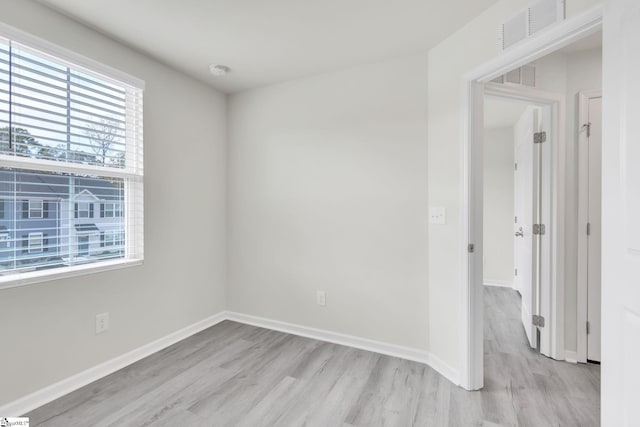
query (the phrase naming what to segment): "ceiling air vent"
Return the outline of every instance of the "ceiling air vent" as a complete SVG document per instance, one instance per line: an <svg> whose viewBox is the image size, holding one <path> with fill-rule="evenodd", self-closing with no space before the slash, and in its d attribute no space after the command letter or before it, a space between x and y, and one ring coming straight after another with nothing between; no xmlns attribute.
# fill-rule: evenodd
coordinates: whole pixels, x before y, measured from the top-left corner
<svg viewBox="0 0 640 427"><path fill-rule="evenodd" d="M501 25L500 48L504 50L535 34L554 23L565 19L565 0L539 0Z"/></svg>
<svg viewBox="0 0 640 427"><path fill-rule="evenodd" d="M535 73L535 67L531 65L526 65L511 71L504 75L498 77L491 82L502 84L520 85L523 86L534 87L536 86Z"/></svg>

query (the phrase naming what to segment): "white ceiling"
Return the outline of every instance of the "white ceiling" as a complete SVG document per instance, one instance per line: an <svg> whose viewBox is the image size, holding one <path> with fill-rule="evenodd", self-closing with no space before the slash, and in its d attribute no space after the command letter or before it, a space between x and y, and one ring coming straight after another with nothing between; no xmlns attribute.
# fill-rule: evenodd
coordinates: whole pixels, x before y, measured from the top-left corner
<svg viewBox="0 0 640 427"><path fill-rule="evenodd" d="M513 127L522 115L529 104L522 102L497 97L485 96L484 105L484 124L486 129L491 129L507 127Z"/></svg>
<svg viewBox="0 0 640 427"><path fill-rule="evenodd" d="M493 4L496 0L330 0L311 1L291 0L67 0L38 0L43 3L89 26L216 87L225 92L233 92L404 55L425 52ZM215 80L208 72L209 63L223 64L232 68L232 74Z"/></svg>

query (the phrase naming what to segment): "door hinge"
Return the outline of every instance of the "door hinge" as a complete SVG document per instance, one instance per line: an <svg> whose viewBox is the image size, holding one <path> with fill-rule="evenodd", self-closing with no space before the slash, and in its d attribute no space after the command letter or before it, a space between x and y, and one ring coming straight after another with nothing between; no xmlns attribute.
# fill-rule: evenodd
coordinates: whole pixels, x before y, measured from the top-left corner
<svg viewBox="0 0 640 427"><path fill-rule="evenodd" d="M518 272L517 267L514 272L514 275L517 276L518 274Z"/></svg>
<svg viewBox="0 0 640 427"><path fill-rule="evenodd" d="M534 133L533 142L536 143L542 143L546 141L547 137L547 136L546 132L543 131L541 132Z"/></svg>
<svg viewBox="0 0 640 427"><path fill-rule="evenodd" d="M518 217L516 215L514 218L514 221L517 225L518 221Z"/></svg>
<svg viewBox="0 0 640 427"><path fill-rule="evenodd" d="M474 253L475 249L475 245L473 244L469 244L468 247L468 253Z"/></svg>
<svg viewBox="0 0 640 427"><path fill-rule="evenodd" d="M546 228L544 224L533 224L533 234L536 235L544 235L546 231Z"/></svg>
<svg viewBox="0 0 640 427"><path fill-rule="evenodd" d="M515 171L519 170L518 169L518 165L519 164L515 163Z"/></svg>
<svg viewBox="0 0 640 427"><path fill-rule="evenodd" d="M587 136L587 138L589 138L591 134L591 122L585 124L581 127L584 129L586 128Z"/></svg>
<svg viewBox="0 0 640 427"><path fill-rule="evenodd" d="M590 322L588 320L586 323L586 333L589 334L590 334L590 330L591 330L590 326Z"/></svg>
<svg viewBox="0 0 640 427"><path fill-rule="evenodd" d="M591 224L589 223L587 223L586 231L588 236L591 235Z"/></svg>
<svg viewBox="0 0 640 427"><path fill-rule="evenodd" d="M536 315L533 315L532 318L532 322L534 326L537 326L541 328L545 326L545 321L544 317Z"/></svg>

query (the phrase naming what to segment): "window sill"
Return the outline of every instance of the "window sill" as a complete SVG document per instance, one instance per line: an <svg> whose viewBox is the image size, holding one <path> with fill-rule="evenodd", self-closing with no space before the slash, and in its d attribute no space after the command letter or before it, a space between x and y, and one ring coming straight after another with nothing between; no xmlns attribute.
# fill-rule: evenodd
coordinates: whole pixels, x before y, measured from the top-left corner
<svg viewBox="0 0 640 427"><path fill-rule="evenodd" d="M132 267L139 266L145 262L141 259L127 260L108 261L86 265L81 265L69 267L65 267L55 270L20 273L9 276L0 277L0 290L33 284L43 282L50 281L79 276Z"/></svg>

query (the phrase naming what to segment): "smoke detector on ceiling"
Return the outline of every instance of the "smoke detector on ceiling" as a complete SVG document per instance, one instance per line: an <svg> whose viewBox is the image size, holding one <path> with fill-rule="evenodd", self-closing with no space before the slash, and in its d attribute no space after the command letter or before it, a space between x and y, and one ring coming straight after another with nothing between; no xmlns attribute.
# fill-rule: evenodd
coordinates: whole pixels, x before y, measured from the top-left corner
<svg viewBox="0 0 640 427"><path fill-rule="evenodd" d="M209 67L210 73L214 76L218 77L220 76L224 76L230 73L231 69L227 66L223 65L211 64Z"/></svg>

